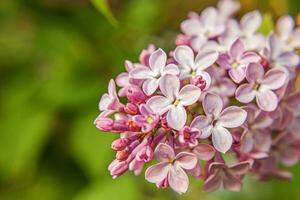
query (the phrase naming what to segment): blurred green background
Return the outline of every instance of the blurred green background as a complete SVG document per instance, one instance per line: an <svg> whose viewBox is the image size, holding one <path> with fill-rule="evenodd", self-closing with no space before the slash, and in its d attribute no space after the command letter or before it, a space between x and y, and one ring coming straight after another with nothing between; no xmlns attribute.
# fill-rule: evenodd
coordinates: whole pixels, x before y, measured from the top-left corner
<svg viewBox="0 0 300 200"><path fill-rule="evenodd" d="M97 107L101 94L105 92L110 78L114 77L124 69L123 64L125 59L136 61L141 50L151 43L168 50L174 48L175 37L179 30L180 22L186 18L188 11L199 11L210 5L215 5L216 1L200 0L111 0L108 5L104 0L96 0L92 3L88 0L0 0L0 171L0 199L43 200L69 199L82 200L149 200L153 200L240 199L300 199L300 167L294 167L295 178L290 182L273 181L269 183L259 183L248 177L241 193L231 193L221 190L211 194L201 193L201 183L192 180L188 194L180 196L169 190L157 190L155 185L147 183L142 175L137 177L129 173L116 180L112 180L107 170L108 165L114 157L114 153L110 148L110 144L116 135L99 132L92 124L98 113ZM299 0L268 0L242 0L242 13L257 8L266 13L271 13L274 17L287 13L296 16L300 8Z"/></svg>

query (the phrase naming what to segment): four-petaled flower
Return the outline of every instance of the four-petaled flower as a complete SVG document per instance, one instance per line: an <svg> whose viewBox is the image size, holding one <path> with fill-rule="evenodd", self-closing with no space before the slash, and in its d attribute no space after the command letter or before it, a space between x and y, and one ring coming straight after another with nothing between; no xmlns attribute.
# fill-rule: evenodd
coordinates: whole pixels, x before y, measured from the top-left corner
<svg viewBox="0 0 300 200"><path fill-rule="evenodd" d="M204 191L209 192L215 191L216 190L222 185L226 190L231 191L240 191L242 183L241 182L241 176L245 174L249 171L250 167L250 163L248 161L244 161L233 165L228 167L228 166L223 163L218 162L214 162L210 164L209 169L208 171L210 175L209 176L206 180L204 186Z"/></svg>
<svg viewBox="0 0 300 200"><path fill-rule="evenodd" d="M181 71L180 75L180 79L193 78L197 76L201 76L206 82L205 90L209 87L211 80L210 75L206 72L204 70L211 66L215 63L218 58L219 54L215 51L201 51L201 52L197 54L196 58L194 58L194 53L192 49L190 47L186 46L179 46L175 49L174 54L174 58L177 62L179 65L180 71Z"/></svg>
<svg viewBox="0 0 300 200"><path fill-rule="evenodd" d="M187 115L185 107L194 104L198 100L201 94L201 90L195 86L190 84L185 86L180 89L180 81L178 77L171 75L165 75L161 80L159 85L160 90L164 96L153 96L147 101L147 105L151 108L153 112L162 115L167 112L167 123L169 127L179 131L185 124L187 119Z"/></svg>
<svg viewBox="0 0 300 200"><path fill-rule="evenodd" d="M201 115L197 117L192 121L191 126L197 128L202 131L201 138L206 138L212 135L212 142L217 151L224 153L227 152L230 148L232 144L233 139L231 133L226 128L235 128L241 126L245 121L247 116L247 112L241 108L236 106L232 106L228 107L223 110L223 104L222 100L219 96L209 93L204 96L203 102L203 108L206 115Z"/></svg>
<svg viewBox="0 0 300 200"><path fill-rule="evenodd" d="M172 189L180 194L186 192L189 184L189 180L185 170L191 170L197 165L198 161L197 157L194 154L186 152L181 152L176 155L173 149L168 144L161 143L156 147L155 152L155 158L160 162L152 166L147 169L145 173L145 177L149 182L158 184L159 186L162 182L166 182Z"/></svg>
<svg viewBox="0 0 300 200"><path fill-rule="evenodd" d="M236 99L243 103L247 103L251 102L256 97L256 102L260 109L267 111L273 111L277 108L278 102L278 96L272 91L281 88L285 84L287 77L286 73L279 69L270 69L265 75L264 69L262 65L255 63L251 63L248 67L246 74L247 83L240 85L236 91Z"/></svg>
<svg viewBox="0 0 300 200"><path fill-rule="evenodd" d="M161 49L159 49L154 52L151 55L149 59L149 67L140 65L135 68L131 71L130 72L130 76L135 79L138 79L145 80L143 84L143 90L147 95L151 95L157 90L161 77L162 77L167 74L178 75L179 71L178 67L174 64L170 64L166 65L167 60L167 56L165 52Z"/></svg>
<svg viewBox="0 0 300 200"><path fill-rule="evenodd" d="M149 132L153 129L154 129L157 124L159 120L159 116L152 111L146 104L141 104L139 107L140 115L137 115L133 117L133 121L137 126L141 127L141 131L145 133Z"/></svg>

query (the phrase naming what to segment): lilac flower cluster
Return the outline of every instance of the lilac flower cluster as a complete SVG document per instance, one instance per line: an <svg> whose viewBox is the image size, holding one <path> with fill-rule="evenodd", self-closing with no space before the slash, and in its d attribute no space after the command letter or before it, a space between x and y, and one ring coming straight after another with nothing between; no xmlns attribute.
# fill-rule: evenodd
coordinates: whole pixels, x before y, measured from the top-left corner
<svg viewBox="0 0 300 200"><path fill-rule="evenodd" d="M296 28L293 19L289 16L283 16L277 21L275 30L268 36L260 34L258 30L262 23L261 14L257 11L246 13L239 22L231 16L240 9L239 3L231 0L221 0L217 7L210 7L202 11L200 15L193 13L181 24L182 33L176 39L176 48L168 54L152 45L141 52L138 63L125 62L126 72L121 73L115 80L110 80L107 93L102 96L99 105L101 113L94 122L100 131L117 133L121 137L112 142L111 148L116 152L116 157L108 168L114 179L131 170L136 175L140 174L146 165L151 162L145 172L145 179L160 188L169 187L180 194L187 191L189 183L188 175L204 181L204 190L209 192L217 189L221 186L230 191L240 191L243 177L251 172L261 180L267 180L274 177L289 179L293 175L279 167L282 165L291 166L299 162L300 158L300 93L295 86L299 66L300 28Z"/></svg>

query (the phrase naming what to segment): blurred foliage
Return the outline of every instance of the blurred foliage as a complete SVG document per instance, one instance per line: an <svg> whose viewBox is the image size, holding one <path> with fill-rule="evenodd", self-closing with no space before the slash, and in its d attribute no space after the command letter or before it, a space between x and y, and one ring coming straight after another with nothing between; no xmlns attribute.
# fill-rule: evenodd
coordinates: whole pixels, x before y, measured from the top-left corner
<svg viewBox="0 0 300 200"><path fill-rule="evenodd" d="M191 180L190 190L186 195L180 196L169 190L157 190L153 184L147 183L142 175L138 177L128 174L116 180L112 180L107 171L107 167L114 156L109 144L116 136L112 134L100 133L92 124L98 113L97 106L100 95L106 91L108 80L123 70L123 63L125 59L137 60L139 52L151 42L167 50L174 48L174 39L179 30L179 24L186 16L189 11L199 11L208 6L216 3L216 1L192 0L112 0L108 2L101 0L68 0L0 0L0 131L0 199L50 200L55 199L96 200L109 199L138 200L143 199L150 200L186 199L184 200L205 199L300 199L299 185L300 181L299 167L293 168L295 179L289 182L256 183L253 177L248 179L242 192L234 194L221 190L212 194L202 194L200 181ZM266 34L272 26L271 19L287 12L296 15L300 6L298 0L281 1L242 0L243 13L257 7L266 13L261 31Z"/></svg>

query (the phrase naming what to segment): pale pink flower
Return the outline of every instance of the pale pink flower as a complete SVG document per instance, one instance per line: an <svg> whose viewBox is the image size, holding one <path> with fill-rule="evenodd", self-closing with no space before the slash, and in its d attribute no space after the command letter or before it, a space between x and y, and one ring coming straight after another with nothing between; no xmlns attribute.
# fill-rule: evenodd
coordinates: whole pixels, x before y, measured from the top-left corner
<svg viewBox="0 0 300 200"><path fill-rule="evenodd" d="M152 53L149 59L149 67L145 66L139 66L135 68L130 72L130 76L135 79L145 80L143 84L143 90L148 96L153 94L157 89L158 88L161 77L162 77L167 74L178 75L179 71L177 66L173 64L170 64L166 65L167 60L167 56L165 52L161 49L159 49Z"/></svg>
<svg viewBox="0 0 300 200"><path fill-rule="evenodd" d="M121 104L117 95L116 91L116 87L115 83L113 79L111 79L109 83L108 89L108 93L106 93L102 96L100 101L99 104L99 110L101 111L118 110L116 109L120 108Z"/></svg>
<svg viewBox="0 0 300 200"><path fill-rule="evenodd" d="M250 152L254 149L259 152L268 152L270 149L272 142L271 134L269 129L268 131L268 127L272 125L273 121L273 119L264 112L259 109L254 105L249 105L242 108L247 112L247 119L245 125L245 130L242 136L241 141L241 145L240 149L245 153L249 153Z"/></svg>
<svg viewBox="0 0 300 200"><path fill-rule="evenodd" d="M248 172L250 168L250 163L247 161L243 162L242 162L232 165L233 166L228 166L223 163L218 162L214 162L210 164L208 172L209 174L208 178L205 181L203 191L210 192L217 190L222 184L224 188L229 191L233 191L235 192L240 191L242 184L241 180L242 176Z"/></svg>
<svg viewBox="0 0 300 200"><path fill-rule="evenodd" d="M266 72L265 74L263 66L254 63L249 65L247 71L246 75L247 83L240 85L236 91L236 97L240 102L247 103L251 102L256 97L256 102L260 109L268 112L273 111L277 108L278 104L278 98L273 91L274 90L281 88L284 84L287 78L286 74L282 70L276 69L272 69Z"/></svg>
<svg viewBox="0 0 300 200"><path fill-rule="evenodd" d="M201 133L198 129L185 126L178 132L178 140L180 144L189 146L190 147L194 147L198 145L198 140L201 134Z"/></svg>
<svg viewBox="0 0 300 200"><path fill-rule="evenodd" d="M286 50L291 51L296 49L300 47L300 28L295 28L295 22L291 16L287 15L286 15L279 18L276 24L276 32L278 36L284 43L284 48L286 48Z"/></svg>
<svg viewBox="0 0 300 200"><path fill-rule="evenodd" d="M185 170L189 170L193 169L196 165L198 161L195 155L191 153L185 152L181 152L176 155L173 149L169 145L161 143L156 147L155 152L155 158L160 162L152 166L147 169L145 173L145 177L149 182L158 184L159 186L162 182L166 182L172 189L180 194L184 193L188 190L189 180Z"/></svg>
<svg viewBox="0 0 300 200"><path fill-rule="evenodd" d="M180 130L185 124L187 119L187 115L185 107L194 104L198 100L201 94L201 90L195 86L190 84L185 86L180 89L180 82L178 77L171 75L165 75L161 80L159 84L160 90L164 96L153 96L147 101L147 105L151 108L153 112L162 115L167 112L167 120L168 126L176 130Z"/></svg>
<svg viewBox="0 0 300 200"><path fill-rule="evenodd" d="M268 37L267 42L265 48L263 49L262 56L267 60L269 65L272 67L277 67L286 70L286 68L296 68L299 63L299 57L296 53L291 51L287 51L282 48L283 44L281 40L274 34L272 34Z"/></svg>
<svg viewBox="0 0 300 200"><path fill-rule="evenodd" d="M245 121L247 116L247 112L240 108L236 106L232 106L228 107L223 110L223 103L222 99L218 96L211 93L205 95L203 102L203 108L206 115L207 116L201 115L197 117L192 121L191 126L199 129L202 133L200 137L202 138L206 138L212 135L212 141L214 146L218 151L223 153L227 152L230 148L232 144L233 139L231 134L227 128L235 128L241 126Z"/></svg>
<svg viewBox="0 0 300 200"><path fill-rule="evenodd" d="M153 129L155 128L158 123L159 119L159 116L152 111L146 104L141 104L139 107L140 115L135 115L133 118L133 120L137 126L141 127L141 131L145 133L149 132Z"/></svg>
<svg viewBox="0 0 300 200"><path fill-rule="evenodd" d="M239 39L238 39L233 42L233 43L230 48L229 52L226 54L222 54L217 61L219 65L228 70L229 70L229 75L234 82L239 83L243 80L244 80L246 73L246 69L249 64L259 62L260 58L256 53L252 52L246 52L244 46L243 42Z"/></svg>
<svg viewBox="0 0 300 200"><path fill-rule="evenodd" d="M209 7L202 11L201 15L198 18L194 17L186 20L181 23L181 28L183 32L184 33L189 36L192 36L191 43L191 45L195 51L199 51L204 44L210 39L214 38L222 34L225 30L225 26L218 15L219 15L219 13L217 9L213 7Z"/></svg>
<svg viewBox="0 0 300 200"><path fill-rule="evenodd" d="M221 18L225 20L229 18L234 14L239 11L240 7L240 5L239 1L231 0L220 0L217 5L218 11L219 9L220 17Z"/></svg>
<svg viewBox="0 0 300 200"><path fill-rule="evenodd" d="M179 64L180 72L180 78L183 79L190 78L194 78L198 76L201 76L206 81L206 85L205 90L209 87L211 80L210 76L207 72L203 71L205 70L214 64L218 58L219 54L217 52L213 51L203 51L197 54L196 58L193 51L190 47L186 46L179 46L175 49L174 54L174 58L177 62Z"/></svg>
<svg viewBox="0 0 300 200"><path fill-rule="evenodd" d="M265 41L265 37L261 34L257 33L257 31L261 25L262 21L262 17L259 11L251 11L243 16L240 21L240 23L239 23L235 20L230 20L227 24L228 30L226 31L229 31L230 35L237 37L238 37L243 41L246 50L256 50L258 51L262 49Z"/></svg>

